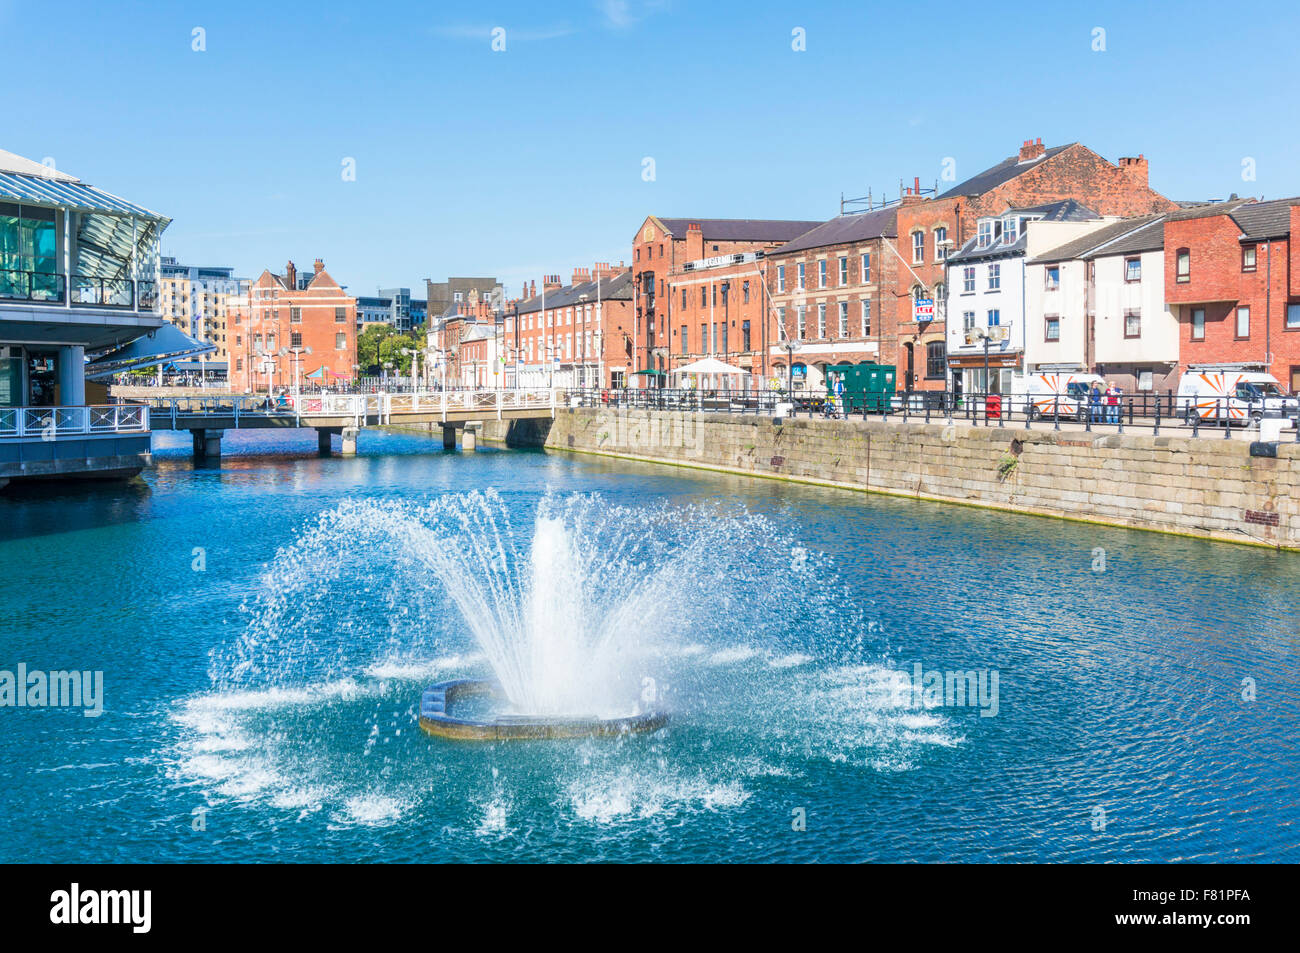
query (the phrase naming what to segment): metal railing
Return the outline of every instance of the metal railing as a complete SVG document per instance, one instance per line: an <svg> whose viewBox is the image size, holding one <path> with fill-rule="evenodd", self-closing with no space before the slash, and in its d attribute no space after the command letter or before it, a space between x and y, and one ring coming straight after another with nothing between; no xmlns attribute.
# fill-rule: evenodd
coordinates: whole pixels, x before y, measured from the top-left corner
<svg viewBox="0 0 1300 953"><path fill-rule="evenodd" d="M151 279L134 280L127 278L72 274L70 299L68 279L64 274L0 268L0 300L19 301L45 305L76 305L154 312L158 304L157 282Z"/></svg>
<svg viewBox="0 0 1300 953"><path fill-rule="evenodd" d="M22 407L0 408L0 438L39 438L45 440L82 435L135 433L148 433L150 429L150 408L137 404Z"/></svg>
<svg viewBox="0 0 1300 953"><path fill-rule="evenodd" d="M1295 414L1280 415L1263 401L1250 401L1227 397L1203 398L1151 393L1118 395L1113 402L1092 403L1088 398L1070 394L974 395L936 391L837 397L812 392L744 391L645 388L641 389L569 389L564 400L576 406L815 417L935 423L960 422L981 426L1096 430L1122 433L1129 429L1158 433L1171 427L1194 436L1208 436L1220 430L1226 439L1238 430L1258 426L1260 419L1280 418L1286 428L1294 428L1294 439L1300 443L1300 421Z"/></svg>

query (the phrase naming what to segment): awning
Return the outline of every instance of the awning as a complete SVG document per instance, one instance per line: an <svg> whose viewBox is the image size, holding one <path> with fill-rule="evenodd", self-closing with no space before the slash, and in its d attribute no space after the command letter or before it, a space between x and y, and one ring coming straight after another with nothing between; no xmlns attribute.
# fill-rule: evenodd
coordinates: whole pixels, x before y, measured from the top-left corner
<svg viewBox="0 0 1300 953"><path fill-rule="evenodd" d="M665 372L654 369L643 369L634 372L634 376L664 377L667 376Z"/></svg>
<svg viewBox="0 0 1300 953"><path fill-rule="evenodd" d="M164 324L156 330L87 363L86 379L98 379L127 371L147 368L170 362L180 358L188 358L216 352L216 346L193 338L172 325Z"/></svg>
<svg viewBox="0 0 1300 953"><path fill-rule="evenodd" d="M674 373L679 374L742 376L747 373L745 370L725 363L711 356L674 369Z"/></svg>

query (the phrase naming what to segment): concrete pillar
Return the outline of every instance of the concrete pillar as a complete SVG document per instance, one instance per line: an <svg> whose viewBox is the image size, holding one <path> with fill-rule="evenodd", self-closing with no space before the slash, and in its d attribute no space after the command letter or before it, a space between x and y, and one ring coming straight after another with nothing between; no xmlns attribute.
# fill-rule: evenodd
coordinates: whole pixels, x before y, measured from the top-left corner
<svg viewBox="0 0 1300 953"><path fill-rule="evenodd" d="M85 366L84 362L85 350L81 345L60 346L57 370L59 390L59 404L66 406L77 406L85 404Z"/></svg>
<svg viewBox="0 0 1300 953"><path fill-rule="evenodd" d="M191 431L193 442L193 455L196 460L206 459L213 460L219 459L221 454L221 442L224 434L224 430L214 430L196 429Z"/></svg>
<svg viewBox="0 0 1300 953"><path fill-rule="evenodd" d="M357 441L360 430L357 428L348 427L341 430L341 452L343 456L355 456L357 451Z"/></svg>
<svg viewBox="0 0 1300 953"><path fill-rule="evenodd" d="M463 430L462 435L462 452L474 452L476 449L476 430L470 426L466 426Z"/></svg>
<svg viewBox="0 0 1300 953"><path fill-rule="evenodd" d="M321 456L330 456L332 452L332 445L331 441L333 432L329 429L323 428L317 428L318 444L318 450Z"/></svg>
<svg viewBox="0 0 1300 953"><path fill-rule="evenodd" d="M456 428L451 425L443 425L443 444L444 450L455 450L456 446Z"/></svg>

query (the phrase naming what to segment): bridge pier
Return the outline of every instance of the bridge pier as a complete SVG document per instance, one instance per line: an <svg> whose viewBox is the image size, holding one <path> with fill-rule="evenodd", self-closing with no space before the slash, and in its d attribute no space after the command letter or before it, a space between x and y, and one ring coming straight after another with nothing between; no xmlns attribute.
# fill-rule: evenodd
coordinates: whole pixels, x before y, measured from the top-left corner
<svg viewBox="0 0 1300 953"><path fill-rule="evenodd" d="M461 443L463 452L473 452L476 450L477 436L477 429L468 423L463 429Z"/></svg>
<svg viewBox="0 0 1300 953"><path fill-rule="evenodd" d="M318 444L318 451L320 455L328 457L332 454L332 445L331 440L334 431L328 428L317 428Z"/></svg>
<svg viewBox="0 0 1300 953"><path fill-rule="evenodd" d="M221 442L224 434L224 430L195 429L191 431L193 443L193 455L195 460L218 460L221 455Z"/></svg>
<svg viewBox="0 0 1300 953"><path fill-rule="evenodd" d="M357 439L360 432L358 428L346 427L341 430L341 454L344 456L355 456L357 452Z"/></svg>
<svg viewBox="0 0 1300 953"><path fill-rule="evenodd" d="M443 434L443 446L444 450L456 450L456 426L444 424L442 428Z"/></svg>

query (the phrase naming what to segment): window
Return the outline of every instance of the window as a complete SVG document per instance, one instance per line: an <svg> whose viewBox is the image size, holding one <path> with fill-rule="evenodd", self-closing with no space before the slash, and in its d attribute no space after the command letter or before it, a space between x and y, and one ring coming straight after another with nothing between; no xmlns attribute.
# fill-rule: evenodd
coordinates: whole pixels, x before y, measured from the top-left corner
<svg viewBox="0 0 1300 953"><path fill-rule="evenodd" d="M683 286L681 293L681 308L686 309L688 305L687 300L687 289Z"/></svg>
<svg viewBox="0 0 1300 953"><path fill-rule="evenodd" d="M1151 369L1140 369L1136 371L1137 383L1137 389L1140 391L1149 391L1153 390L1153 373Z"/></svg>
<svg viewBox="0 0 1300 953"><path fill-rule="evenodd" d="M963 293L974 293L975 289L975 268L972 266L965 266L962 271L963 273Z"/></svg>
<svg viewBox="0 0 1300 953"><path fill-rule="evenodd" d="M1141 336L1141 315L1139 310L1125 310L1124 315L1124 338L1137 338Z"/></svg>
<svg viewBox="0 0 1300 953"><path fill-rule="evenodd" d="M823 259L818 262L818 288L824 288L827 284L827 263L825 259Z"/></svg>
<svg viewBox="0 0 1300 953"><path fill-rule="evenodd" d="M987 326L990 327L1000 326L1000 309L990 309L987 313Z"/></svg>
<svg viewBox="0 0 1300 953"><path fill-rule="evenodd" d="M1000 289L1000 264L996 263L992 263L988 265L988 291L996 291Z"/></svg>
<svg viewBox="0 0 1300 953"><path fill-rule="evenodd" d="M1045 334L1044 338L1045 342L1056 342L1060 340L1060 318L1056 315L1045 315Z"/></svg>
<svg viewBox="0 0 1300 953"><path fill-rule="evenodd" d="M839 285L844 286L849 283L848 276L848 261L847 257L839 257L838 264Z"/></svg>
<svg viewBox="0 0 1300 953"><path fill-rule="evenodd" d="M290 323L301 323L302 319L301 311L301 307L290 307Z"/></svg>
<svg viewBox="0 0 1300 953"><path fill-rule="evenodd" d="M301 332L291 332L291 347L298 348L302 347L302 341L303 341Z"/></svg>
<svg viewBox="0 0 1300 953"><path fill-rule="evenodd" d="M742 304L748 304L750 300L750 282L746 280L742 282Z"/></svg>
<svg viewBox="0 0 1300 953"><path fill-rule="evenodd" d="M1015 243L1017 236L1017 219L1014 217L1009 217L1004 220L1002 235L1004 243L1008 244Z"/></svg>
<svg viewBox="0 0 1300 953"><path fill-rule="evenodd" d="M801 305L797 309L797 339L802 340L806 339L806 307Z"/></svg>
<svg viewBox="0 0 1300 953"><path fill-rule="evenodd" d="M707 288L703 285L700 286L700 303L701 309L708 306Z"/></svg>
<svg viewBox="0 0 1300 953"><path fill-rule="evenodd" d="M912 258L914 264L919 264L924 262L924 233L918 230L912 233Z"/></svg>
<svg viewBox="0 0 1300 953"><path fill-rule="evenodd" d="M346 307L335 307L334 311L335 323L346 323L347 310Z"/></svg>
<svg viewBox="0 0 1300 953"><path fill-rule="evenodd" d="M945 379L947 372L946 347L944 341L931 341L926 346L926 353L927 379Z"/></svg>
<svg viewBox="0 0 1300 953"><path fill-rule="evenodd" d="M783 307L778 309L778 325L782 334L788 336L789 334L789 330L786 324L786 308Z"/></svg>
<svg viewBox="0 0 1300 953"><path fill-rule="evenodd" d="M243 371L243 358L237 358L236 363L236 371Z"/></svg>
<svg viewBox="0 0 1300 953"><path fill-rule="evenodd" d="M700 336L701 354L707 349L708 341L708 327L707 323L701 323L700 325L701 331Z"/></svg>
<svg viewBox="0 0 1300 953"><path fill-rule="evenodd" d="M861 335L865 338L871 336L871 301L864 299L861 302Z"/></svg>
<svg viewBox="0 0 1300 953"><path fill-rule="evenodd" d="M1256 272L1256 245L1242 247L1242 266L1241 270L1244 272Z"/></svg>
<svg viewBox="0 0 1300 953"><path fill-rule="evenodd" d="M801 262L797 264L797 290L804 290L806 286L805 277L805 263Z"/></svg>
<svg viewBox="0 0 1300 953"><path fill-rule="evenodd" d="M1045 268L1045 290L1050 291L1058 290L1060 285L1060 265L1050 265Z"/></svg>
<svg viewBox="0 0 1300 953"><path fill-rule="evenodd" d="M839 314L838 329L840 338L847 338L849 334L849 323L848 312L849 306L847 301L843 301L838 304Z"/></svg>
<svg viewBox="0 0 1300 953"><path fill-rule="evenodd" d="M742 351L747 352L751 351L751 326L750 321L746 320L742 322L741 330L742 332Z"/></svg>
<svg viewBox="0 0 1300 953"><path fill-rule="evenodd" d="M963 331L969 331L975 328L975 311L964 311L962 315L963 321Z"/></svg>
<svg viewBox="0 0 1300 953"><path fill-rule="evenodd" d="M1132 258L1126 258L1124 264L1124 274L1126 282L1139 282L1141 279L1141 261L1140 257L1134 257Z"/></svg>
<svg viewBox="0 0 1300 953"><path fill-rule="evenodd" d="M345 332L336 332L335 346L336 350L347 350L347 336Z"/></svg>
<svg viewBox="0 0 1300 953"><path fill-rule="evenodd" d="M818 339L825 339L827 336L827 307L825 303L819 303L817 307L817 335Z"/></svg>
<svg viewBox="0 0 1300 953"><path fill-rule="evenodd" d="M1201 308L1192 309L1191 328L1191 340L1204 340L1205 336L1205 310Z"/></svg>
<svg viewBox="0 0 1300 953"><path fill-rule="evenodd" d="M866 284L871 282L871 256L868 252L861 255L860 268L860 283Z"/></svg>
<svg viewBox="0 0 1300 953"><path fill-rule="evenodd" d="M1290 330L1300 330L1300 303L1288 303L1286 306L1285 319L1285 329Z"/></svg>
<svg viewBox="0 0 1300 953"><path fill-rule="evenodd" d="M785 265L779 265L777 269L777 278L778 292L784 292L786 288Z"/></svg>
<svg viewBox="0 0 1300 953"><path fill-rule="evenodd" d="M947 231L946 227L940 226L934 230L934 256L936 261L944 261L948 258L947 237Z"/></svg>
<svg viewBox="0 0 1300 953"><path fill-rule="evenodd" d="M993 236L993 224L991 220L982 220L978 222L977 231L977 243L979 247L987 247L992 244Z"/></svg>
<svg viewBox="0 0 1300 953"><path fill-rule="evenodd" d="M1239 339L1245 339L1250 337L1250 308L1247 306L1237 307L1236 316L1236 337Z"/></svg>
<svg viewBox="0 0 1300 953"><path fill-rule="evenodd" d="M1190 260L1191 262L1190 250L1186 248L1179 248L1176 253L1176 281L1179 283L1185 283L1190 281Z"/></svg>

